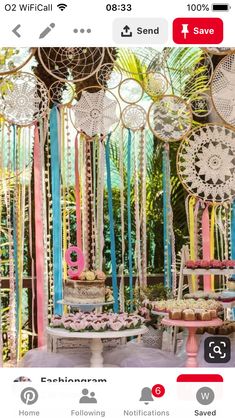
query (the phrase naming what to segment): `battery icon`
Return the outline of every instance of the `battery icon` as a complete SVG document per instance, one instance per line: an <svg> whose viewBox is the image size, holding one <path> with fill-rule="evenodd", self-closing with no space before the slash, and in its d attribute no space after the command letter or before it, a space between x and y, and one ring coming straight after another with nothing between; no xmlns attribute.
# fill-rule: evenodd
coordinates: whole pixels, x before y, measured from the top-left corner
<svg viewBox="0 0 235 418"><path fill-rule="evenodd" d="M212 11L219 12L226 11L228 11L232 8L231 7L229 4L225 3L214 3L216 4L212 4Z"/></svg>

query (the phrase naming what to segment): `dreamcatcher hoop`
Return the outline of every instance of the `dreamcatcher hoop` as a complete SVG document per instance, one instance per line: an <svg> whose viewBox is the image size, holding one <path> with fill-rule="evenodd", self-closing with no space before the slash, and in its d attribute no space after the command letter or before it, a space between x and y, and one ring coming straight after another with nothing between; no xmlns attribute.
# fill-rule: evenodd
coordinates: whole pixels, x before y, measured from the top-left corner
<svg viewBox="0 0 235 418"><path fill-rule="evenodd" d="M192 121L192 114L191 107L187 104L185 100L177 96L171 95L167 95L157 101L153 102L149 109L148 114L148 123L151 130L154 135L158 138L165 142L174 142L179 141L186 136L191 129Z"/></svg>
<svg viewBox="0 0 235 418"><path fill-rule="evenodd" d="M124 127L133 131L144 129L145 126L147 121L146 120L146 113L145 109L141 106L135 104L133 105L129 105L123 109L121 116L122 122Z"/></svg>
<svg viewBox="0 0 235 418"><path fill-rule="evenodd" d="M142 99L144 92L142 84L137 80L133 78L127 78L122 81L119 86L118 92L121 99L124 103L131 104L135 104L139 102Z"/></svg>
<svg viewBox="0 0 235 418"><path fill-rule="evenodd" d="M8 123L20 126L29 126L48 115L49 105L49 93L44 83L39 78L34 75L29 73L21 72L6 76L0 83L0 113Z"/></svg>
<svg viewBox="0 0 235 418"><path fill-rule="evenodd" d="M60 106L60 105L65 107L70 105L74 99L75 95L75 90L72 84L68 82L62 82L58 80L51 85L49 89L49 93L50 101L54 104L58 106Z"/></svg>
<svg viewBox="0 0 235 418"><path fill-rule="evenodd" d="M110 133L114 132L118 126L120 121L121 110L120 105L115 95L111 91L95 86L91 86L79 91L77 95L80 98L76 104L70 108L70 115L73 126L78 132L84 134L87 140L93 140L99 134L103 139ZM89 92L90 89L93 92Z"/></svg>
<svg viewBox="0 0 235 418"><path fill-rule="evenodd" d="M232 201L235 196L235 165L233 161L235 152L235 130L225 126L216 124L208 124L195 129L191 131L187 138L182 141L178 150L177 157L177 169L178 175L183 186L189 194L203 201L210 203L216 203L221 204L226 201Z"/></svg>
<svg viewBox="0 0 235 418"><path fill-rule="evenodd" d="M96 76L98 84L103 88L108 88L108 90L111 90L117 88L120 84L122 80L122 74L119 68L113 63L105 63L107 64L102 64L99 70L97 71Z"/></svg>
<svg viewBox="0 0 235 418"><path fill-rule="evenodd" d="M225 123L235 127L235 104L234 100L235 78L235 54L228 54L223 58L217 66L214 73L211 85L211 93L213 104L217 112L221 118Z"/></svg>
<svg viewBox="0 0 235 418"><path fill-rule="evenodd" d="M36 48L0 48L0 76L4 76L7 75L12 74L21 69L28 63L35 54L36 50ZM20 60L18 55L15 59L15 65L14 63L14 59L13 50L19 51L19 52L23 54L22 59L21 58ZM6 68L6 63L4 67L2 63L1 65L2 59L8 59L7 57L9 54L9 69Z"/></svg>
<svg viewBox="0 0 235 418"><path fill-rule="evenodd" d="M150 97L155 98L165 96L163 95L167 92L168 86L169 84L167 79L166 76L159 72L150 72L144 76L143 83L143 87L145 91Z"/></svg>
<svg viewBox="0 0 235 418"><path fill-rule="evenodd" d="M77 48L39 48L38 53L40 61L47 72L55 78L61 81L74 82L84 81L96 73L99 69L103 61L105 54L105 48L97 48L79 47ZM66 72L66 78L64 75Z"/></svg>
<svg viewBox="0 0 235 418"><path fill-rule="evenodd" d="M190 101L190 103L193 115L199 118L203 118L206 117L211 114L213 107L212 100L210 96L206 93L203 93L199 92L193 96Z"/></svg>

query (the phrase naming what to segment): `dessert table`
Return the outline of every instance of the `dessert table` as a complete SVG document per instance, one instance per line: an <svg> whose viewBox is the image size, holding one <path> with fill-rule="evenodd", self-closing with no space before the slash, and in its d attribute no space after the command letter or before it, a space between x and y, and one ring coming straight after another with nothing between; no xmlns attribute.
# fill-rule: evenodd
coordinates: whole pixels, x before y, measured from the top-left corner
<svg viewBox="0 0 235 418"><path fill-rule="evenodd" d="M197 359L198 349L198 344L197 340L196 335L197 328L205 328L209 326L218 326L222 325L223 321L218 318L213 320L207 321L191 321L179 320L175 320L164 318L161 323L166 326L173 326L185 328L188 330L188 335L186 345L187 359L186 363L186 367L198 367Z"/></svg>
<svg viewBox="0 0 235 418"><path fill-rule="evenodd" d="M74 332L68 331L64 329L47 327L47 334L52 337L59 338L57 337L72 338L87 339L91 340L90 348L91 352L90 367L96 368L99 367L104 367L103 360L103 354L102 356L103 348L103 343L102 339L124 338L138 336L143 334L147 331L147 327L143 326L139 328L119 331L89 332Z"/></svg>

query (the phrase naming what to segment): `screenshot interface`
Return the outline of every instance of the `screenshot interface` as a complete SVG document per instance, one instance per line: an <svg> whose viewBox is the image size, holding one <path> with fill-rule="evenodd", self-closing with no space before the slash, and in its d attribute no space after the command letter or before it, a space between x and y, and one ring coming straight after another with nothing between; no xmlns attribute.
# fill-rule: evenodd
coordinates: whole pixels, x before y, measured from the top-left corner
<svg viewBox="0 0 235 418"><path fill-rule="evenodd" d="M235 317L235 36L234 32L235 4L216 1L131 0L127 1L89 0L40 1L0 0L0 53L0 415L10 418L24 417L61 418L94 416L111 418L134 417L160 417L187 418L205 416L228 418L234 417Z"/></svg>

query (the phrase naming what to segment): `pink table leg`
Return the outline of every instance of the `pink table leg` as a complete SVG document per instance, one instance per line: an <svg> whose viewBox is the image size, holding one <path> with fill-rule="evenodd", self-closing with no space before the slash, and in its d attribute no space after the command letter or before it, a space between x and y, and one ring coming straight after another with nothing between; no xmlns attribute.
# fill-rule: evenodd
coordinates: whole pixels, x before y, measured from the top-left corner
<svg viewBox="0 0 235 418"><path fill-rule="evenodd" d="M196 336L196 332L197 328L187 328L188 330L188 336L186 346L186 350L188 358L187 359L186 363L186 367L198 367L197 360L198 349L198 345Z"/></svg>

